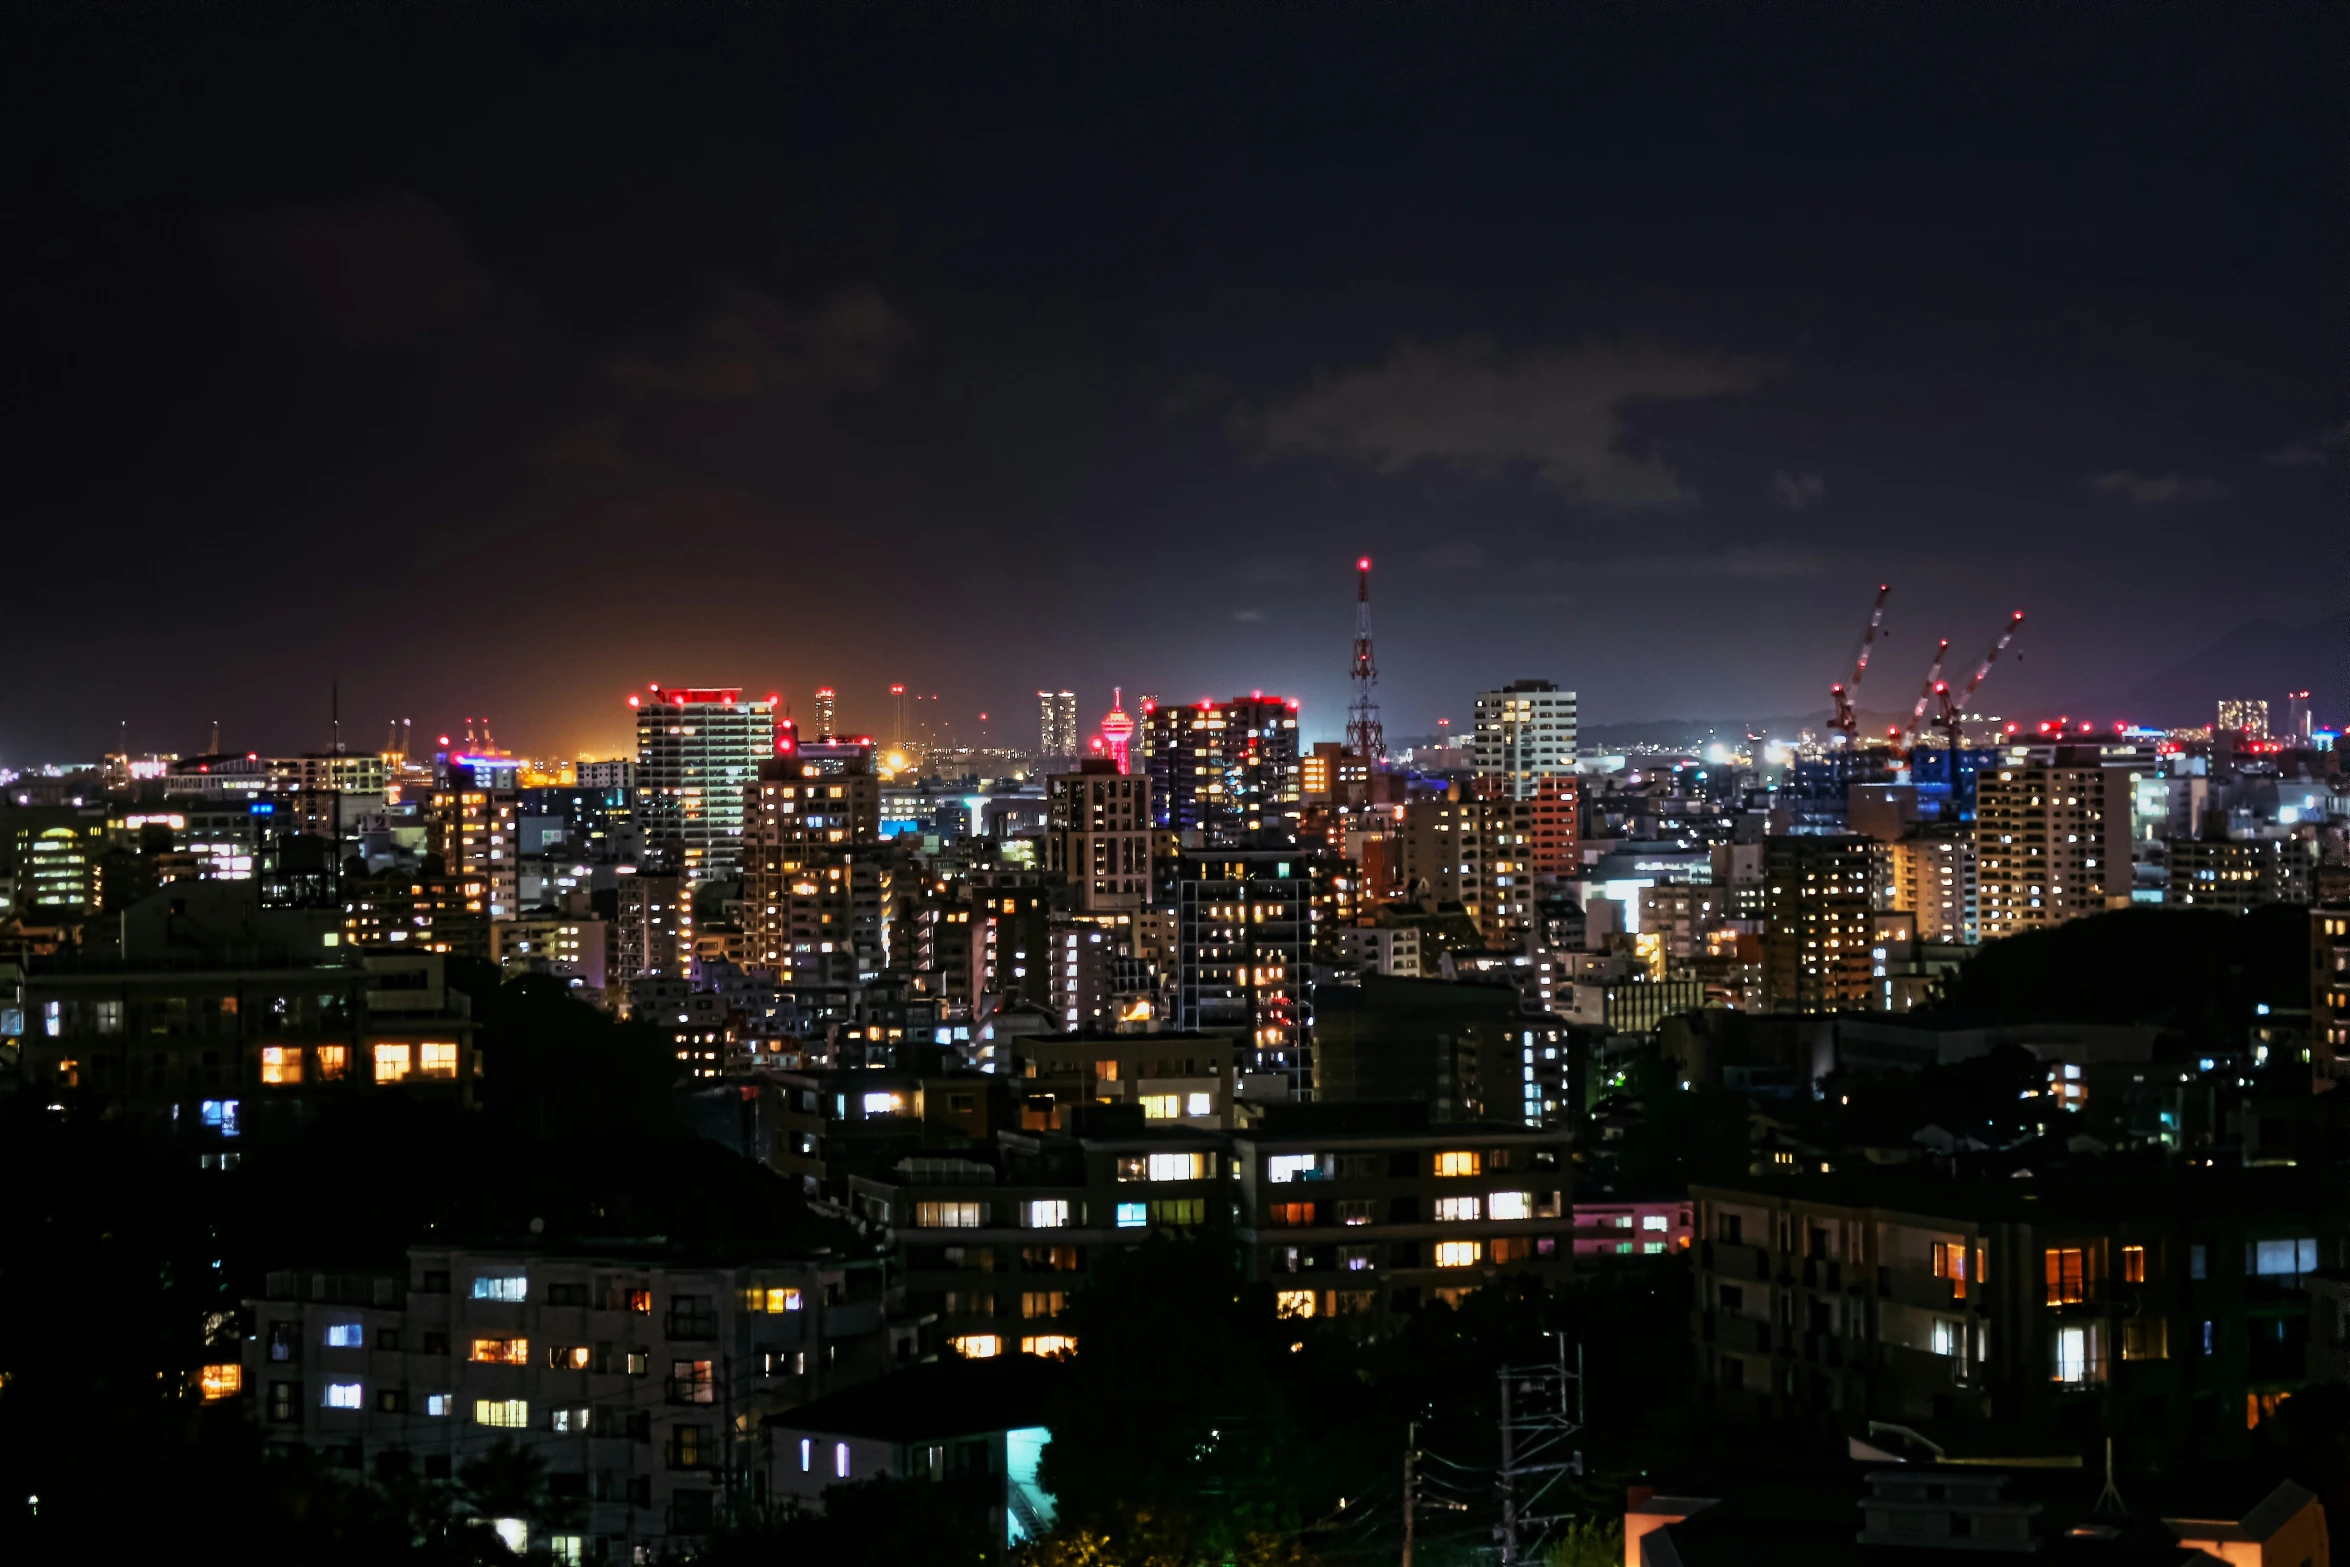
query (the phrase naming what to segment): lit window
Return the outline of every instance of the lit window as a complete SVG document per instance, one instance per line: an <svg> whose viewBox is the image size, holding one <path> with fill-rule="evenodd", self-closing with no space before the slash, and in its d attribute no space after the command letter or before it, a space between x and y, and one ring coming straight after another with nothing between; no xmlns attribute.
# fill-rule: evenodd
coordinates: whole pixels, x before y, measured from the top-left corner
<svg viewBox="0 0 2350 1567"><path fill-rule="evenodd" d="M404 1080L411 1073L411 1047L404 1043L378 1043L373 1048L374 1080L380 1083Z"/></svg>
<svg viewBox="0 0 2350 1567"><path fill-rule="evenodd" d="M1469 1197L1436 1198L1434 1216L1437 1221L1474 1221L1480 1219L1482 1205L1479 1197Z"/></svg>
<svg viewBox="0 0 2350 1567"><path fill-rule="evenodd" d="M1278 1291L1276 1297L1277 1316L1284 1318L1313 1318L1317 1313L1317 1292L1310 1289Z"/></svg>
<svg viewBox="0 0 2350 1567"><path fill-rule="evenodd" d="M1179 1094L1143 1094L1142 1099L1142 1118L1147 1121L1174 1121L1183 1115L1183 1096Z"/></svg>
<svg viewBox="0 0 2350 1567"><path fill-rule="evenodd" d="M550 1413L550 1430L558 1433L583 1434L589 1430L590 1418L590 1408L582 1406L555 1408Z"/></svg>
<svg viewBox="0 0 2350 1567"><path fill-rule="evenodd" d="M1639 1226L1644 1230L1655 1231L1663 1231L1669 1228L1668 1219L1662 1215L1643 1215Z"/></svg>
<svg viewBox="0 0 2350 1567"><path fill-rule="evenodd" d="M242 1368L240 1363L213 1363L202 1367L200 1375L200 1389L203 1399L208 1402L223 1400L240 1393L242 1384Z"/></svg>
<svg viewBox="0 0 2350 1567"><path fill-rule="evenodd" d="M476 1363L528 1365L528 1340L524 1338L478 1338L471 1341L469 1359Z"/></svg>
<svg viewBox="0 0 2350 1567"><path fill-rule="evenodd" d="M1524 1191L1498 1191L1491 1194L1489 1204L1490 1217L1495 1220L1525 1220L1533 1217L1531 1193ZM1445 1199L1439 1199L1440 1206Z"/></svg>
<svg viewBox="0 0 2350 1567"><path fill-rule="evenodd" d="M313 1047L320 1077L326 1080L339 1080L346 1075L348 1068L347 1047L340 1045L323 1044Z"/></svg>
<svg viewBox="0 0 2350 1567"><path fill-rule="evenodd" d="M1027 1226L1031 1228L1063 1228L1069 1225L1069 1203L1063 1199L1036 1199L1025 1204Z"/></svg>
<svg viewBox="0 0 2350 1567"><path fill-rule="evenodd" d="M591 1363L591 1352L588 1345L555 1345L548 1348L548 1365L550 1369L587 1370Z"/></svg>
<svg viewBox="0 0 2350 1567"><path fill-rule="evenodd" d="M1474 1151L1442 1151L1435 1155L1435 1174L1440 1177L1473 1177L1482 1174L1482 1159L1480 1154Z"/></svg>
<svg viewBox="0 0 2350 1567"><path fill-rule="evenodd" d="M1964 1330L1964 1324L1937 1318L1931 1324L1930 1343L1931 1353L1940 1356L1957 1356L1962 1353Z"/></svg>
<svg viewBox="0 0 2350 1567"><path fill-rule="evenodd" d="M419 1073L427 1077L455 1078L458 1068L458 1046L452 1042L425 1042L418 1046L420 1054Z"/></svg>
<svg viewBox="0 0 2350 1567"><path fill-rule="evenodd" d="M476 1276L472 1282L471 1295L472 1299L520 1302L527 1297L527 1276Z"/></svg>
<svg viewBox="0 0 2350 1567"><path fill-rule="evenodd" d="M1175 1182L1205 1179L1210 1173L1207 1153L1159 1153L1148 1155L1148 1177L1153 1182Z"/></svg>
<svg viewBox="0 0 2350 1567"><path fill-rule="evenodd" d="M795 1288L771 1287L761 1292L764 1298L764 1310L771 1315L802 1310L802 1292Z"/></svg>
<svg viewBox="0 0 2350 1567"><path fill-rule="evenodd" d="M355 1323L338 1323L328 1325L325 1343L330 1347L349 1348L364 1347L364 1331L362 1325Z"/></svg>
<svg viewBox="0 0 2350 1567"><path fill-rule="evenodd" d="M1953 1299L1962 1299L1966 1297L1967 1272L1966 1267L1967 1248L1963 1242L1935 1242L1931 1248L1933 1276L1951 1281Z"/></svg>
<svg viewBox="0 0 2350 1567"><path fill-rule="evenodd" d="M960 1354L969 1359L993 1358L1001 1353L1001 1339L997 1334L972 1334L954 1337L948 1342Z"/></svg>
<svg viewBox="0 0 2350 1567"><path fill-rule="evenodd" d="M1319 1174L1320 1160L1319 1155L1307 1154L1275 1155L1267 1159L1267 1180L1277 1184L1314 1178Z"/></svg>
<svg viewBox="0 0 2350 1567"><path fill-rule="evenodd" d="M474 1401L474 1422L481 1426L514 1429L528 1428L528 1401L520 1399L495 1400L482 1399Z"/></svg>
<svg viewBox="0 0 2350 1567"><path fill-rule="evenodd" d="M863 1096L862 1103L864 1114L869 1117L894 1115L899 1113L903 1097L897 1093L877 1091L867 1093Z"/></svg>
<svg viewBox="0 0 2350 1567"><path fill-rule="evenodd" d="M1187 1096L1185 1114L1190 1117L1207 1117L1213 1114L1212 1105L1212 1094L1204 1092L1195 1092Z"/></svg>
<svg viewBox="0 0 2350 1567"><path fill-rule="evenodd" d="M363 1407L363 1385L356 1382L327 1384L325 1391L325 1407L356 1410Z"/></svg>
<svg viewBox="0 0 2350 1567"><path fill-rule="evenodd" d="M920 1228L978 1228L983 1224L982 1204L975 1202L918 1202L916 1206L916 1226Z"/></svg>
<svg viewBox="0 0 2350 1567"><path fill-rule="evenodd" d="M261 1049L260 1079L268 1085L299 1083L302 1079L302 1053L300 1047L266 1046Z"/></svg>
<svg viewBox="0 0 2350 1567"><path fill-rule="evenodd" d="M427 1395L425 1402L425 1412L429 1417L444 1418L452 1414L456 1403L455 1395L443 1393Z"/></svg>
<svg viewBox="0 0 2350 1567"><path fill-rule="evenodd" d="M1020 1342L1021 1354L1052 1358L1072 1354L1076 1351L1076 1338L1066 1335L1042 1335L1023 1338Z"/></svg>
<svg viewBox="0 0 2350 1567"><path fill-rule="evenodd" d="M1481 1260L1483 1252L1482 1243L1473 1240L1439 1242L1435 1248L1435 1262L1437 1267L1460 1267L1473 1266Z"/></svg>
<svg viewBox="0 0 2350 1567"><path fill-rule="evenodd" d="M1116 1226L1122 1228L1146 1227L1147 1222L1147 1204L1140 1202L1123 1202L1116 1205Z"/></svg>
<svg viewBox="0 0 2350 1567"><path fill-rule="evenodd" d="M2122 1247L2123 1279L2126 1283L2141 1284L2145 1282L2146 1274L2145 1249L2143 1245L2132 1245Z"/></svg>
<svg viewBox="0 0 2350 1567"><path fill-rule="evenodd" d="M2047 1248L2044 1253L2045 1305L2080 1304L2087 1299L2087 1285L2084 1267L2084 1252L2080 1247L2068 1248ZM2078 1380L2078 1378L2060 1378L2060 1380Z"/></svg>

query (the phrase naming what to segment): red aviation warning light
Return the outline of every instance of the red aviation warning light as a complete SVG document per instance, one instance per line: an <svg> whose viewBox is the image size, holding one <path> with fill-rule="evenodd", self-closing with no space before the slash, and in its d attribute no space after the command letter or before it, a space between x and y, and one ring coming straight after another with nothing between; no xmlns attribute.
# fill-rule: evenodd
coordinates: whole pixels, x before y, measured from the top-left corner
<svg viewBox="0 0 2350 1567"><path fill-rule="evenodd" d="M641 707L641 699L637 695L632 693L626 699L627 705L633 709Z"/></svg>

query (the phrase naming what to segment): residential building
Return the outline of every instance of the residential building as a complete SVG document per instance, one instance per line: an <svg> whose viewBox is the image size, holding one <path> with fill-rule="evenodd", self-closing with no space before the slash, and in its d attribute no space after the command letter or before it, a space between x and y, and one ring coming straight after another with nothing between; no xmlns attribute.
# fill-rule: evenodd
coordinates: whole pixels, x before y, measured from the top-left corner
<svg viewBox="0 0 2350 1567"><path fill-rule="evenodd" d="M408 871L393 867L376 876L345 879L343 887L343 942L364 952L416 950L486 959L494 956L489 907L490 882L481 876L448 874L429 859L422 870Z"/></svg>
<svg viewBox="0 0 2350 1567"><path fill-rule="evenodd" d="M26 1083L46 1094L166 1130L202 1145L211 1164L232 1163L239 1138L295 1125L319 1102L386 1090L439 1095L470 1105L476 1068L468 1003L445 986L443 957L433 953L356 954L337 962L245 961L182 952L163 962L91 960L27 977L19 1068Z"/></svg>
<svg viewBox="0 0 2350 1567"><path fill-rule="evenodd" d="M1186 844L1204 847L1244 847L1262 839L1281 844L1295 837L1302 806L1302 773L1295 701L1255 694L1221 703L1206 700L1192 707L1161 707L1146 702L1141 726L1155 825L1184 834Z"/></svg>
<svg viewBox="0 0 2350 1567"><path fill-rule="evenodd" d="M1277 1311L1292 1319L1345 1318L1374 1331L1432 1299L1458 1304L1477 1288L1512 1274L1562 1280L1571 1268L1570 1174L1564 1134L1484 1121L1430 1126L1424 1104L1273 1105L1231 1137L1236 1223L1233 1237L1248 1279L1273 1286Z"/></svg>
<svg viewBox="0 0 2350 1567"><path fill-rule="evenodd" d="M1885 849L1873 840L1849 833L1768 838L1764 856L1764 969L1766 997L1772 1010L1817 1012L1865 1008L1872 1000L1874 917L1883 904Z"/></svg>
<svg viewBox="0 0 2350 1567"><path fill-rule="evenodd" d="M1145 907L1151 895L1152 780L1147 776L1120 775L1111 760L1088 758L1073 772L1048 777L1049 825L1046 841L1047 870L1067 881L1073 911L1081 914L1131 913Z"/></svg>
<svg viewBox="0 0 2350 1567"><path fill-rule="evenodd" d="M1316 931L1312 870L1303 850L1222 850L1181 855L1177 891L1176 1026L1187 1029L1245 1031L1262 1071L1287 1073L1300 1088L1311 1078L1307 1042L1310 966Z"/></svg>
<svg viewBox="0 0 2350 1567"><path fill-rule="evenodd" d="M1698 1233L1695 1327L1700 1374L1708 1399L1732 1417L1808 1418L1849 1430L1866 1421L1974 1418L2116 1432L2125 1465L2175 1450L2193 1427L2211 1435L2254 1427L2304 1375L2310 1306L2302 1281L2345 1260L2350 1210L2322 1181L2300 1171L2200 1168L2121 1160L2032 1180L1905 1178L1881 1167L1856 1176L1795 1176L1757 1186L1693 1188Z"/></svg>
<svg viewBox="0 0 2350 1567"><path fill-rule="evenodd" d="M653 688L644 698L630 698L637 708L636 813L647 843L691 889L709 881L732 880L740 874L746 801L762 764L776 754L775 702L771 699L745 701L738 688Z"/></svg>
<svg viewBox="0 0 2350 1567"><path fill-rule="evenodd" d="M657 1241L580 1251L412 1248L403 1272L273 1271L262 1296L246 1304L255 1329L234 1372L267 1444L279 1450L301 1447L353 1478L394 1469L445 1482L497 1446L516 1447L544 1467L549 1499L561 1520L540 1540L558 1561L632 1562L690 1551L720 1520L719 1500L762 1464L760 1421L830 1390L878 1377L893 1362L879 1259L765 1257L688 1260Z"/></svg>
<svg viewBox="0 0 2350 1567"><path fill-rule="evenodd" d="M2173 840L2167 845L2169 881L2162 900L2171 906L2204 908L2239 914L2266 903L2307 903L2310 892L2310 859L2306 843L2298 839L2269 837L2242 839L2205 837Z"/></svg>
<svg viewBox="0 0 2350 1567"><path fill-rule="evenodd" d="M1232 1035L1173 1031L1120 1033L1091 1030L1083 1033L1031 1037L1018 1043L1018 1086L1053 1129L1069 1121L1069 1107L1094 1104L1137 1105L1146 1126L1179 1126L1193 1130L1230 1128L1242 1075L1254 1058L1244 1041Z"/></svg>
<svg viewBox="0 0 2350 1567"><path fill-rule="evenodd" d="M1519 799L1534 798L1543 779L1574 773L1577 756L1577 694L1542 680L1517 680L1500 689L1476 694L1473 743L1477 776L1493 781L1502 796Z"/></svg>
<svg viewBox="0 0 2350 1567"><path fill-rule="evenodd" d="M1334 957L1342 964L1352 965L1364 972L1395 978L1419 978L1422 974L1421 931L1413 927L1363 926L1339 926L1328 933Z"/></svg>
<svg viewBox="0 0 2350 1567"><path fill-rule="evenodd" d="M437 856L450 875L481 884L487 918L493 922L509 919L519 912L519 799L516 790L495 780L490 771L452 763L445 783L434 787L426 803L429 852Z"/></svg>
<svg viewBox="0 0 2350 1567"><path fill-rule="evenodd" d="M901 1250L909 1311L936 1318L936 1348L979 1359L1014 1353L1051 1356L1076 1348L1061 1315L1103 1248L1136 1245L1155 1231L1190 1232L1228 1219L1224 1137L1216 1131L1145 1125L1139 1106L1084 1106L1061 1132L1000 1132L991 1146L903 1158L883 1173L848 1177L849 1204L856 1216L884 1226Z"/></svg>
<svg viewBox="0 0 2350 1567"><path fill-rule="evenodd" d="M541 973L562 979L592 1004L602 1005L609 976L610 923L591 913L535 910L492 927L493 958L507 974Z"/></svg>
<svg viewBox="0 0 2350 1567"><path fill-rule="evenodd" d="M1365 974L1357 985L1321 987L1316 1002L1313 1090L1317 1102L1418 1101L1435 1122L1471 1122L1540 1127L1581 1104L1565 1104L1562 1086L1570 1069L1567 1026L1557 1018L1527 1012L1515 987L1497 984L1394 978Z"/></svg>
<svg viewBox="0 0 2350 1567"><path fill-rule="evenodd" d="M641 872L619 878L608 982L620 985L644 977L682 977L688 970L693 949L693 916L689 891L684 876Z"/></svg>
<svg viewBox="0 0 2350 1567"><path fill-rule="evenodd" d="M1922 943L1975 945L1980 940L1976 844L1972 830L1952 820L1918 824L1889 846L1888 902L1891 909L1915 916L1917 940Z"/></svg>
<svg viewBox="0 0 2350 1567"><path fill-rule="evenodd" d="M2311 1047L2314 1079L2321 1092L2350 1078L2350 903L2324 903L2311 912Z"/></svg>
<svg viewBox="0 0 2350 1567"><path fill-rule="evenodd" d="M1573 1204L1573 1252L1577 1258L1594 1259L1677 1257L1689 1252L1695 1240L1693 1205L1687 1197L1616 1201L1578 1201Z"/></svg>
<svg viewBox="0 0 2350 1567"><path fill-rule="evenodd" d="M1978 775L1975 829L1980 935L1985 941L2048 926L2128 903L2131 886L2129 777L2124 769L2103 767L2095 749L2060 747L2023 760L2011 760Z"/></svg>
<svg viewBox="0 0 2350 1567"><path fill-rule="evenodd" d="M1040 690L1038 694L1040 721L1039 757L1049 759L1076 757L1079 753L1077 734L1077 699L1073 692Z"/></svg>

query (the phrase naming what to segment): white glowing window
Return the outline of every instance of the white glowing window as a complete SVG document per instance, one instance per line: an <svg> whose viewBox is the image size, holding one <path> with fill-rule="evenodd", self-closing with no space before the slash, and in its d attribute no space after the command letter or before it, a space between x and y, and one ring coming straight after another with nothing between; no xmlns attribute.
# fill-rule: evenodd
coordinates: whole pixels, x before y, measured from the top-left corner
<svg viewBox="0 0 2350 1567"><path fill-rule="evenodd" d="M849 1478L852 1471L852 1465L850 1448L846 1442L836 1442L834 1448L834 1472L837 1478Z"/></svg>
<svg viewBox="0 0 2350 1567"><path fill-rule="evenodd" d="M1148 1175L1152 1182L1178 1182L1205 1179L1209 1176L1208 1155L1204 1153L1162 1153L1148 1155Z"/></svg>
<svg viewBox="0 0 2350 1567"><path fill-rule="evenodd" d="M1434 1218L1439 1221L1475 1221L1481 1217L1481 1200L1475 1196L1440 1198L1435 1201Z"/></svg>
<svg viewBox="0 0 2350 1567"><path fill-rule="evenodd" d="M1319 1172L1319 1155L1307 1154L1271 1156L1267 1161L1267 1180L1277 1184L1315 1178Z"/></svg>
<svg viewBox="0 0 2350 1567"><path fill-rule="evenodd" d="M364 1347L364 1331L362 1325L355 1323L337 1323L329 1325L326 1331L326 1344L330 1347L351 1348Z"/></svg>
<svg viewBox="0 0 2350 1567"><path fill-rule="evenodd" d="M328 1384L325 1390L325 1407L357 1410L363 1406L363 1387L359 1382Z"/></svg>
<svg viewBox="0 0 2350 1567"><path fill-rule="evenodd" d="M526 1298L527 1280L526 1276L477 1276L472 1282L471 1297L475 1299L520 1302Z"/></svg>
<svg viewBox="0 0 2350 1567"><path fill-rule="evenodd" d="M1496 1220L1524 1220L1533 1217L1531 1193L1524 1191L1498 1191L1491 1194L1489 1201L1490 1217Z"/></svg>
<svg viewBox="0 0 2350 1567"><path fill-rule="evenodd" d="M889 1092L869 1092L863 1096L862 1103L865 1115L869 1117L893 1115L899 1112L902 1096Z"/></svg>
<svg viewBox="0 0 2350 1567"><path fill-rule="evenodd" d="M1657 1231L1663 1231L1669 1229L1669 1223L1666 1217L1662 1215L1645 1215L1641 1217L1640 1228L1644 1230Z"/></svg>
<svg viewBox="0 0 2350 1567"><path fill-rule="evenodd" d="M1141 1102L1145 1120L1172 1120L1180 1117L1180 1096L1173 1094L1142 1095Z"/></svg>
<svg viewBox="0 0 2350 1567"><path fill-rule="evenodd" d="M1187 1095L1185 1114L1192 1117L1206 1117L1212 1114L1212 1095L1204 1092L1197 1092Z"/></svg>
<svg viewBox="0 0 2350 1567"><path fill-rule="evenodd" d="M1039 1199L1030 1201L1025 1205L1027 1225L1031 1228L1063 1228L1069 1225L1070 1205L1066 1199Z"/></svg>

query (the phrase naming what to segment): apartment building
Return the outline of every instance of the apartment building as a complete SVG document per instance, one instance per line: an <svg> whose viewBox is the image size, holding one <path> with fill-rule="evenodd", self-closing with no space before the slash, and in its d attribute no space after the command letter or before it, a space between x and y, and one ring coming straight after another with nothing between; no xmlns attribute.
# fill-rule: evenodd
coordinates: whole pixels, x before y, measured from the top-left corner
<svg viewBox="0 0 2350 1567"><path fill-rule="evenodd" d="M1572 1268L1571 1182L1565 1134L1498 1122L1430 1123L1424 1104L1310 1104L1268 1106L1259 1120L1230 1137L1234 1238L1248 1279L1273 1286L1278 1310L1293 1318L1358 1318L1367 1331L1432 1299L1457 1304L1477 1287L1519 1272L1559 1280Z"/></svg>
<svg viewBox="0 0 2350 1567"><path fill-rule="evenodd" d="M1874 917L1884 904L1885 849L1873 840L1849 833L1772 837L1764 845L1764 975L1766 995L1773 1011L1818 1012L1866 1008L1872 1000Z"/></svg>
<svg viewBox="0 0 2350 1567"><path fill-rule="evenodd" d="M541 1545L562 1561L642 1562L694 1547L747 1485L761 1418L883 1372L893 1362L879 1259L764 1258L689 1264L653 1244L586 1253L413 1248L405 1272L364 1274L288 1271L269 1274L265 1295L246 1304L254 1327L237 1366L207 1368L208 1385L237 1383L272 1448L306 1447L332 1467L358 1474L394 1469L447 1480L499 1444L513 1444L545 1464L549 1493L565 1519Z"/></svg>
<svg viewBox="0 0 2350 1567"><path fill-rule="evenodd" d="M1873 1169L1865 1177L1797 1176L1751 1188L1695 1187L1697 1367L1708 1396L1731 1415L1812 1418L1828 1424L1968 1417L2053 1424L2062 1429L2160 1433L2165 1442L2256 1426L2302 1377L2309 1334L2308 1276L2341 1264L2350 1241L2350 1205L2298 1170L2178 1169L2133 1164L2032 1180L1916 1180Z"/></svg>
<svg viewBox="0 0 2350 1567"><path fill-rule="evenodd" d="M1102 1248L1136 1245L1156 1231L1188 1231L1228 1221L1227 1143L1216 1131L1147 1125L1136 1107L1103 1106L1079 1113L1065 1133L1002 1132L993 1145L954 1156L908 1156L883 1174L848 1177L849 1203L857 1216L884 1226L902 1249L907 1308L937 1322L924 1350L948 1349L977 1360L1014 1352L1052 1357L1075 1346L1060 1316Z"/></svg>
<svg viewBox="0 0 2350 1567"><path fill-rule="evenodd" d="M1916 825L1889 846L1889 905L1892 910L1915 915L1915 939L1921 943L1973 945L1980 940L1976 846L1972 829L1954 821Z"/></svg>
<svg viewBox="0 0 2350 1567"><path fill-rule="evenodd" d="M1230 1128L1241 1078L1252 1056L1244 1040L1232 1034L1179 1031L1122 1033L1093 1032L1035 1036L1018 1042L1018 1085L1033 1106L1040 1099L1052 1100L1056 1128L1072 1107L1099 1103L1137 1106L1146 1124L1178 1126L1193 1130Z"/></svg>
<svg viewBox="0 0 2350 1567"><path fill-rule="evenodd" d="M259 964L182 959L169 966L93 960L28 977L20 1067L25 1082L45 1092L206 1141L208 1162L233 1164L237 1138L295 1119L318 1100L379 1091L440 1094L470 1105L476 1069L468 999L445 986L443 957L430 953L370 954L329 965Z"/></svg>
<svg viewBox="0 0 2350 1567"><path fill-rule="evenodd" d="M1975 828L1980 935L1985 941L2044 927L2129 903L2132 876L2129 843L2131 776L2125 769L2104 767L2095 748L2062 747L2012 760L1978 773Z"/></svg>

